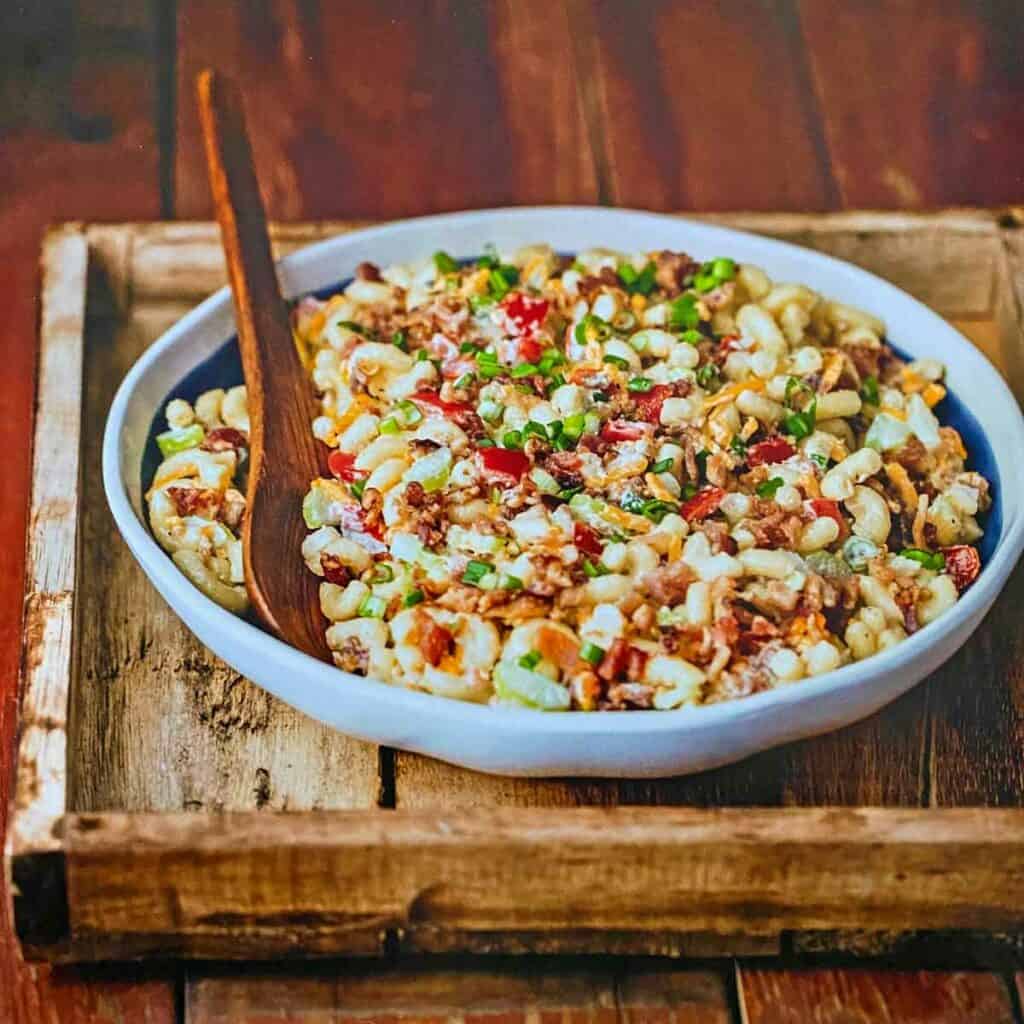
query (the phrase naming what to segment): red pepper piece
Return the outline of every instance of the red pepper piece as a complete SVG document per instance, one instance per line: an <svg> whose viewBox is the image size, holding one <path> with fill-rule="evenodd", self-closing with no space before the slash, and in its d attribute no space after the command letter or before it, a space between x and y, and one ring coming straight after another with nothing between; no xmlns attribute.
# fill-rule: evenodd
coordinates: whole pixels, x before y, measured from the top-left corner
<svg viewBox="0 0 1024 1024"><path fill-rule="evenodd" d="M846 526L839 506L836 501L827 499L810 499L807 504L816 518L825 517L832 518L839 526L841 530Z"/></svg>
<svg viewBox="0 0 1024 1024"><path fill-rule="evenodd" d="M502 301L501 306L509 319L517 330L528 337L535 333L546 318L549 308L549 301L533 297L520 292L512 292ZM540 352L538 347L537 355L539 358Z"/></svg>
<svg viewBox="0 0 1024 1024"><path fill-rule="evenodd" d="M422 391L412 395L412 401L428 406L429 408L450 416L454 413L473 411L473 406L468 403L448 402L441 399L437 392Z"/></svg>
<svg viewBox="0 0 1024 1024"><path fill-rule="evenodd" d="M968 545L957 545L945 549L946 571L952 578L959 592L966 590L975 580L980 573L981 565L980 555L975 547Z"/></svg>
<svg viewBox="0 0 1024 1024"><path fill-rule="evenodd" d="M638 417L648 423L658 424L660 420L661 409L664 401L672 395L673 389L667 385L655 385L648 392L637 394L635 400Z"/></svg>
<svg viewBox="0 0 1024 1024"><path fill-rule="evenodd" d="M624 420L608 420L602 427L600 435L604 440L612 442L640 440L647 432L646 427L642 424Z"/></svg>
<svg viewBox="0 0 1024 1024"><path fill-rule="evenodd" d="M583 553L600 558L603 552L603 546L596 532L586 525L578 522L574 524L574 544Z"/></svg>
<svg viewBox="0 0 1024 1024"><path fill-rule="evenodd" d="M510 478L517 483L530 468L530 460L523 452L513 449L507 449L496 447L481 448L477 453L484 470L489 473Z"/></svg>
<svg viewBox="0 0 1024 1024"><path fill-rule="evenodd" d="M725 495L725 491L718 487L710 486L703 489L683 504L680 510L682 517L688 521L699 521L710 515L717 510Z"/></svg>
<svg viewBox="0 0 1024 1024"><path fill-rule="evenodd" d="M356 456L339 450L333 450L328 457L328 467L331 473L338 479L348 482L352 482L366 475L356 470L354 466Z"/></svg>
<svg viewBox="0 0 1024 1024"><path fill-rule="evenodd" d="M761 465L778 463L784 461L794 455L796 450L789 442L780 437L772 437L752 445L747 451L747 463L752 468Z"/></svg>

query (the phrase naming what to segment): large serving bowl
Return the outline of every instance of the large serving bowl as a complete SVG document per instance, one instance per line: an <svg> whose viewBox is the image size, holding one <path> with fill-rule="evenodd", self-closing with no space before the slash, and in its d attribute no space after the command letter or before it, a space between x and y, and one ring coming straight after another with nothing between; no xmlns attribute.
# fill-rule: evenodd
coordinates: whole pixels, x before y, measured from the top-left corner
<svg viewBox="0 0 1024 1024"><path fill-rule="evenodd" d="M619 713L554 713L490 708L405 690L354 676L304 655L216 605L192 586L153 539L146 524L143 498L152 423L169 396L239 382L231 339L235 331L228 289L221 289L184 318L149 349L127 375L111 407L104 438L103 471L106 494L119 530L153 585L198 639L242 674L303 712L356 737L435 756L471 768L505 774L652 777L697 771L733 761L770 746L840 727L866 716L903 693L949 658L976 628L1005 583L1024 546L1024 424L1016 402L1000 375L971 344L935 313L884 280L835 259L774 240L676 218L638 212L589 208L521 208L421 218L361 231L312 245L281 262L282 285L289 298L331 287L351 277L360 262L401 263L444 249L457 258L476 256L488 242L505 249L542 240L567 253L601 245L631 252L664 248L686 251L700 259L723 255L762 266L775 281L800 281L832 298L866 309L886 320L889 342L914 357L935 357L946 363L951 394L940 411L963 434L973 463L993 484L994 504L987 517L981 576L950 611L905 641L880 654L819 677L727 703L678 710ZM302 565L298 551L281 551L281 563L294 572Z"/></svg>

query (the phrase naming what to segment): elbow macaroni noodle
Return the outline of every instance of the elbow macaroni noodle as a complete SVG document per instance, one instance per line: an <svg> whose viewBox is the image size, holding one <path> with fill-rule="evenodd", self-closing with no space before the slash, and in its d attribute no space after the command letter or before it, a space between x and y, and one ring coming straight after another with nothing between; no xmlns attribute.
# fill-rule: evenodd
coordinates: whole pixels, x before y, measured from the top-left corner
<svg viewBox="0 0 1024 1024"><path fill-rule="evenodd" d="M682 253L589 251L567 261L543 244L461 265L446 255L380 270L367 263L340 296L297 303L292 322L322 404L311 430L330 450L330 477L312 481L302 509L309 531L300 555L317 578L328 644L341 670L451 698L549 710L669 709L724 700L800 681L882 652L948 611L981 569L975 545L989 500L987 480L966 468L963 441L933 411L944 395L942 364L928 358L906 364L887 346L881 320L796 283L772 282L763 269L720 257L701 264ZM240 537L249 424L243 385L168 401L161 462L147 496L152 533L198 590L234 613L246 614Z"/></svg>

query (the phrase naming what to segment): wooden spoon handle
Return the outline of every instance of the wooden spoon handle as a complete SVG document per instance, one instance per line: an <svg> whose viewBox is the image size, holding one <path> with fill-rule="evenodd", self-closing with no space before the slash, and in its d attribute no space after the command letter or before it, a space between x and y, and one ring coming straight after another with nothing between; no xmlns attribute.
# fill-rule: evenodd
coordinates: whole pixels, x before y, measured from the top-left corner
<svg viewBox="0 0 1024 1024"><path fill-rule="evenodd" d="M210 69L197 76L198 102L211 186L234 302L250 420L247 514L243 523L243 557L245 582L253 607L265 625L273 633L310 654L329 660L316 593L316 579L302 568L298 555L305 532L300 512L302 497L310 481L321 474L321 456L310 426L317 413L316 399L294 342L288 312L279 287L239 89ZM295 567L282 567L281 559L295 559Z"/></svg>

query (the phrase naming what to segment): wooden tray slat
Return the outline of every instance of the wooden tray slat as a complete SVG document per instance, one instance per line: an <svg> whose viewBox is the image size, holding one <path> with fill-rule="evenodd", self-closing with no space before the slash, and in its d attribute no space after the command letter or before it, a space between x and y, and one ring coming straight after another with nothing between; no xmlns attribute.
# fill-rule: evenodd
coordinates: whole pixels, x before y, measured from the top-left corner
<svg viewBox="0 0 1024 1024"><path fill-rule="evenodd" d="M803 950L878 949L878 929L1018 927L1022 819L990 808L1024 803L1021 641L1016 635L1024 572L1019 571L972 642L941 671L879 715L832 735L793 744L701 776L643 782L498 779L348 739L300 715L238 676L197 644L152 590L118 538L101 495L100 428L115 386L138 352L225 279L216 228L206 223L67 226L49 237L44 255L44 304L19 776L7 861L14 878L16 922L30 954L52 957L90 958L154 953L228 957L384 951L639 952L691 956L778 952L781 930L797 932L784 941ZM1024 394L1021 338L1024 250L1019 211L955 211L936 214L730 215L710 219L810 245L880 272L954 320ZM354 224L278 225L273 236L281 254ZM734 819L713 807L761 806ZM929 809L942 805L974 808L952 818ZM839 876L833 893L821 875L823 862ZM842 803L857 812L821 810Z"/></svg>

